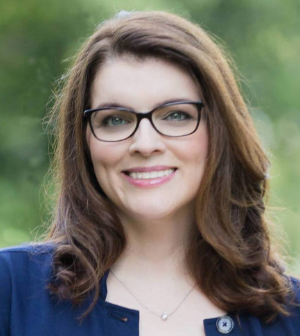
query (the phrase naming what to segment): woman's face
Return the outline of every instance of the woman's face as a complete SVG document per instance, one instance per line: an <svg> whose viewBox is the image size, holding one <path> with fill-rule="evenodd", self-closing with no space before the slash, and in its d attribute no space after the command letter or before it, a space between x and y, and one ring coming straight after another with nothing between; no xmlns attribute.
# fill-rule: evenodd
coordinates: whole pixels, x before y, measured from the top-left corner
<svg viewBox="0 0 300 336"><path fill-rule="evenodd" d="M87 133L87 139L96 176L99 183L104 192L113 203L119 213L133 219L151 220L176 216L182 211L193 211L192 205L198 191L202 176L207 155L208 137L206 125L202 119L196 132L188 136L171 138L158 134L147 119L142 119L138 129L132 137L119 142L103 142L96 139L88 126ZM167 100L173 101L190 100L194 101L201 100L198 87L188 73L175 65L166 61L154 58L138 61L129 57L123 57L106 62L97 73L92 88L91 104L92 109L106 103L131 108L138 112L147 112ZM164 171L167 175L173 167L177 169L167 176L144 179L142 172ZM133 169L137 173L128 178L128 171Z"/></svg>

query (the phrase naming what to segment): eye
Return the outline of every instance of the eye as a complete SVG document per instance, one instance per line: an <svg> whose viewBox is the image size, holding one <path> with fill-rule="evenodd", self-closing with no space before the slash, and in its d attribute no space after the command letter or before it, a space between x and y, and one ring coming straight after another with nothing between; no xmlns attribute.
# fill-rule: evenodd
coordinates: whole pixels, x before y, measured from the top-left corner
<svg viewBox="0 0 300 336"><path fill-rule="evenodd" d="M114 116L109 116L103 119L102 124L102 126L108 126L106 127L115 126L121 126L130 123L130 121L126 120L120 116L116 115Z"/></svg>
<svg viewBox="0 0 300 336"><path fill-rule="evenodd" d="M169 113L167 113L169 114L162 119L166 120L175 121L179 121L184 120L191 119L191 117L188 113L181 111L173 111Z"/></svg>

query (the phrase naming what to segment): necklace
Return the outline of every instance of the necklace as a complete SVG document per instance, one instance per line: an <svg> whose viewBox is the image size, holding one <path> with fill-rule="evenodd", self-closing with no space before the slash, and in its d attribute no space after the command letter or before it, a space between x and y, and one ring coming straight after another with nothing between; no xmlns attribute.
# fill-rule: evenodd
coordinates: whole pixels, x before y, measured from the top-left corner
<svg viewBox="0 0 300 336"><path fill-rule="evenodd" d="M168 313L158 314L154 312L148 308L138 299L137 298L128 288L110 269L110 271L114 276L127 290L140 304L150 312L155 315L160 317L163 321L166 321L170 315L171 315L178 310L178 309L184 301L192 291L195 288L196 284L196 282L192 288L186 295L176 308L171 313L167 314Z"/></svg>

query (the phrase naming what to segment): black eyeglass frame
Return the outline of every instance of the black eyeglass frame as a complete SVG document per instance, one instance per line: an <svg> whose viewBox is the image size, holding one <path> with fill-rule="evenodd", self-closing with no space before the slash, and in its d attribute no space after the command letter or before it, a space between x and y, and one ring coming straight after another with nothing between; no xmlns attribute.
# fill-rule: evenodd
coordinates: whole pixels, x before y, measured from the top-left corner
<svg viewBox="0 0 300 336"><path fill-rule="evenodd" d="M100 141L107 142L118 142L123 141L129 138L134 135L138 128L141 120L145 118L149 120L153 128L160 134L164 136L171 137L181 137L190 135L196 132L200 124L202 108L206 106L204 104L201 100L199 101L182 101L167 103L155 108L148 112L142 113L144 112L137 112L131 109L123 107L105 107L92 109L88 109L83 112L84 117L88 120L91 130L96 139ZM174 105L179 105L181 104L194 104L198 106L197 110L198 114L197 119L197 124L194 131L184 135L177 136L172 136L166 135L159 131L155 126L152 119L152 116L155 111L162 108ZM137 119L137 123L135 128L131 134L125 138L120 140L103 140L98 138L95 133L92 124L91 119L92 113L103 110L117 110L130 112L136 115Z"/></svg>

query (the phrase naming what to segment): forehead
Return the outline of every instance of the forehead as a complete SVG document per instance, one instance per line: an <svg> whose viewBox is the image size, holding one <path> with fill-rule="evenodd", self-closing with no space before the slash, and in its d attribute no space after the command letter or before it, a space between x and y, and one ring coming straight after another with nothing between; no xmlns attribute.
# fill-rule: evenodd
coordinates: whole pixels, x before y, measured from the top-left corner
<svg viewBox="0 0 300 336"><path fill-rule="evenodd" d="M161 101L176 99L186 99L197 100L201 99L199 86L189 73L181 67L173 63L157 58L148 58L141 60L125 56L127 57L121 57L107 61L102 65L96 74L92 87L91 96L91 104L93 109L100 104L113 101L118 104L141 110L148 110Z"/></svg>

